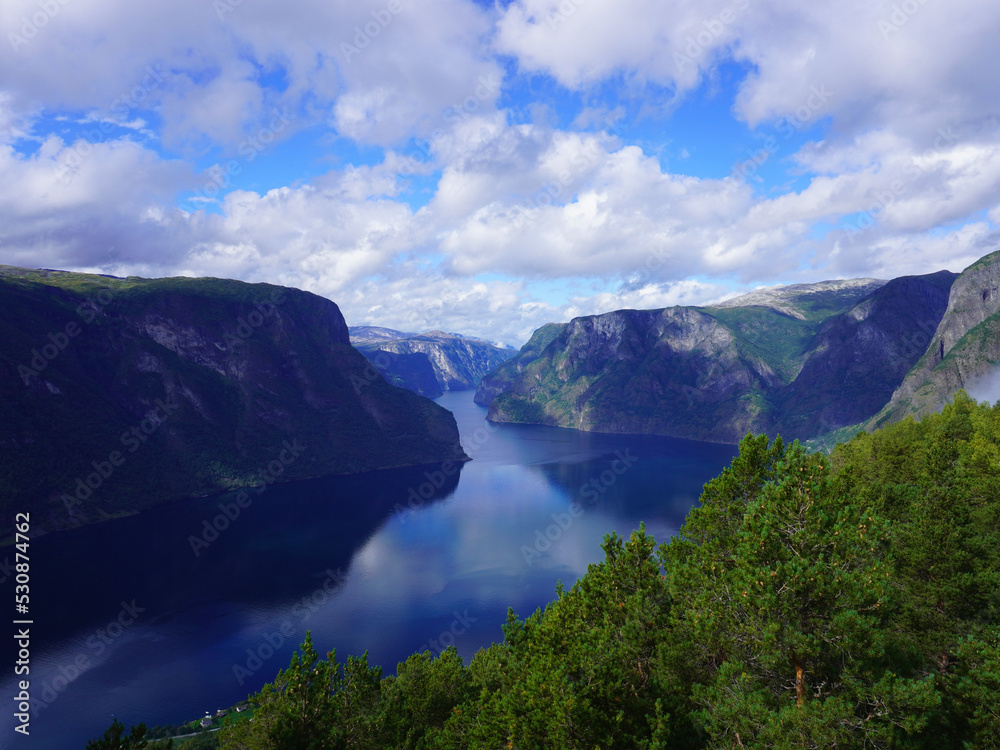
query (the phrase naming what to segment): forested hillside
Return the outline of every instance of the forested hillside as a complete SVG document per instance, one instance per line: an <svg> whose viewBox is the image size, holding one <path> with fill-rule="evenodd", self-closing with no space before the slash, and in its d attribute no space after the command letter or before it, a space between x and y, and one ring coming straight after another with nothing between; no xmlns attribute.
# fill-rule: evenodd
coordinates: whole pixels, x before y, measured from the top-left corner
<svg viewBox="0 0 1000 750"><path fill-rule="evenodd" d="M941 413L858 436L826 456L762 436L746 436L733 463L708 485L678 536L661 545L639 528L627 541L613 534L604 539L605 557L569 589L558 588L554 602L522 620L510 612L504 642L479 651L467 667L454 651L414 654L389 677L360 657L338 662L335 653L322 658L310 640L277 679L253 697L255 718L220 732L220 746L229 750L257 748L518 748L525 750L580 748L989 748L1000 744L1000 408L978 404L961 393Z"/></svg>

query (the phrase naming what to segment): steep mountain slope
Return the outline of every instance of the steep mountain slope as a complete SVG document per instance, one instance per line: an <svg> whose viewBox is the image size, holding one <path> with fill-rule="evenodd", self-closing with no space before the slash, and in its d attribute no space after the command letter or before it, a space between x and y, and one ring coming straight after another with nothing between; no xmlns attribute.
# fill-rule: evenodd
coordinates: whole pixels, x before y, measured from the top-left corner
<svg viewBox="0 0 1000 750"><path fill-rule="evenodd" d="M483 376L514 355L516 350L499 347L483 340L440 331L432 331L420 334L414 334L377 327L365 326L350 329L352 343L374 362L389 380L418 392L428 389L420 374L416 380L411 369L417 365L411 362L405 362L410 371L401 369L402 361L384 358L376 362L378 351L399 355L423 354L429 359L440 391L475 389Z"/></svg>
<svg viewBox="0 0 1000 750"><path fill-rule="evenodd" d="M626 310L575 319L568 324L540 329L519 355L482 381L476 400L490 404L490 420L550 424L594 431L661 434L719 442L737 442L747 432L781 431L786 437L807 437L864 419L878 411L924 350L917 340L942 317L954 274L943 272L923 277L908 277L888 282L870 279L828 282L758 291L713 307L644 311Z"/></svg>
<svg viewBox="0 0 1000 750"><path fill-rule="evenodd" d="M944 271L926 276L897 278L889 282L848 311L824 322L810 345L810 351L796 379L776 395L774 401L776 416L769 430L791 437L812 437L867 419L881 409L923 353L947 305L950 289L958 274Z"/></svg>
<svg viewBox="0 0 1000 750"><path fill-rule="evenodd" d="M512 386L525 368L539 357L544 349L564 328L563 324L550 323L543 326L534 332L527 343L514 355L482 378L474 398L475 403L488 407L495 397Z"/></svg>
<svg viewBox="0 0 1000 750"><path fill-rule="evenodd" d="M396 386L410 390L418 394L432 399L442 395L444 390L438 380L437 373L428 355L424 352L400 353L378 349L360 350L387 381Z"/></svg>
<svg viewBox="0 0 1000 750"><path fill-rule="evenodd" d="M919 417L937 411L960 389L974 390L979 383L996 372L1000 357L1000 252L995 252L981 259L962 272L952 286L946 310L938 325L932 329L933 336L916 366L909 372L884 409L864 426L867 430L912 415Z"/></svg>
<svg viewBox="0 0 1000 750"><path fill-rule="evenodd" d="M298 289L215 279L126 279L0 267L0 486L0 513L8 524L14 511L32 511L33 528L58 529L136 510L173 498L283 480L464 458L453 415L422 397L389 385L349 343L347 327L336 304Z"/></svg>

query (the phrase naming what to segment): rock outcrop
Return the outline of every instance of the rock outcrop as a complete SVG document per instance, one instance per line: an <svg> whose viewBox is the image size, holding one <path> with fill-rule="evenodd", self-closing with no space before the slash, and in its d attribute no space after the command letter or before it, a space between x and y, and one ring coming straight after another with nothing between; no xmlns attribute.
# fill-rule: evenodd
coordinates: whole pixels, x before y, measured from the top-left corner
<svg viewBox="0 0 1000 750"><path fill-rule="evenodd" d="M3 518L10 520L13 511L33 511L33 528L59 529L135 511L171 499L300 478L464 459L453 415L427 399L389 384L349 342L348 329L336 303L310 293L276 286L215 279L121 279L91 275L0 267L0 500Z"/></svg>
<svg viewBox="0 0 1000 750"><path fill-rule="evenodd" d="M622 310L540 328L520 353L481 381L476 401L489 407L489 419L500 422L539 423L601 432L657 434L735 444L748 432L780 433L787 438L809 438L870 418L882 408L922 354L945 311L955 274L943 272L886 281L869 279L824 282L761 290L713 307L677 307L650 311Z"/></svg>
<svg viewBox="0 0 1000 750"><path fill-rule="evenodd" d="M366 326L350 328L352 343L368 357L390 381L420 393L430 394L420 367L412 360L377 356L380 352L392 355L422 355L428 359L441 394L445 391L475 389L485 375L516 354L516 350L500 347L479 339L441 331L431 331L420 334L408 333L379 327Z"/></svg>

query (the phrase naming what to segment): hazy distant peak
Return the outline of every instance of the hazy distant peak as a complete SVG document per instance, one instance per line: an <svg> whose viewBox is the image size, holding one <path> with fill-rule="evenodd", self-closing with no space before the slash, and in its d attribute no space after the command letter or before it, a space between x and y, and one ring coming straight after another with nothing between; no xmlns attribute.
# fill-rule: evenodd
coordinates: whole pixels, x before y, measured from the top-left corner
<svg viewBox="0 0 1000 750"><path fill-rule="evenodd" d="M349 336L353 344L380 341L400 340L409 338L419 335L412 332L407 332L376 326L353 326L349 328Z"/></svg>

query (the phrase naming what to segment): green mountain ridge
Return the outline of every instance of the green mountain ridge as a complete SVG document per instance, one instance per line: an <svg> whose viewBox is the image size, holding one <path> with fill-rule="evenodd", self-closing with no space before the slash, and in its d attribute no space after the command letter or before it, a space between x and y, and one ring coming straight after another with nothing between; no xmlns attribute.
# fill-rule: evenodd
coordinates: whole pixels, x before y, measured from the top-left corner
<svg viewBox="0 0 1000 750"><path fill-rule="evenodd" d="M483 379L475 401L487 407L492 421L534 423L611 433L645 433L736 444L748 431L804 439L855 426L879 413L923 354L949 304L949 293L959 275L942 271L890 280L865 279L804 284L761 290L709 307L676 307L650 311L620 310L539 328L519 354Z"/></svg>
<svg viewBox="0 0 1000 750"><path fill-rule="evenodd" d="M963 272L953 285L946 310L939 324L935 329L924 354L908 374L885 407L870 420L858 426L867 430L911 416L920 417L938 410L958 389L973 390L976 385L995 371L1000 358L1000 250L982 258Z"/></svg>
<svg viewBox="0 0 1000 750"><path fill-rule="evenodd" d="M15 512L31 512L34 531L52 531L130 513L168 500L296 479L450 460L465 460L453 415L429 400L389 384L349 342L347 325L335 303L311 293L277 286L218 279L110 277L0 266L0 497L0 509L8 522Z"/></svg>

